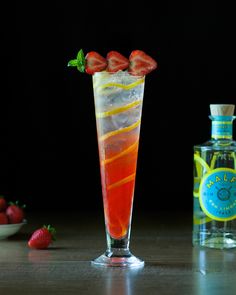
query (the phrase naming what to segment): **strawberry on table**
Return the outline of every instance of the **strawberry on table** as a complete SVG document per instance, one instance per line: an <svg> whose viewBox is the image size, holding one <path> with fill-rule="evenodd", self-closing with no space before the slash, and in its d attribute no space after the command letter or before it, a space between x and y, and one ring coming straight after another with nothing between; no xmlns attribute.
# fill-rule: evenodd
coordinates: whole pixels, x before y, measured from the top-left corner
<svg viewBox="0 0 236 295"><path fill-rule="evenodd" d="M2 212L0 212L0 225L7 224L8 224L8 219L6 213Z"/></svg>
<svg viewBox="0 0 236 295"><path fill-rule="evenodd" d="M124 70L128 68L129 64L129 60L124 56L118 52L116 51L110 51L107 55L107 57L106 57L108 65L107 66L106 71L111 72L116 72L120 70Z"/></svg>
<svg viewBox="0 0 236 295"><path fill-rule="evenodd" d="M144 52L140 50L136 50L132 51L129 58L129 62L130 62L128 70L130 74L140 76L146 75L157 68L157 62L151 57Z"/></svg>
<svg viewBox="0 0 236 295"><path fill-rule="evenodd" d="M0 196L0 212L1 212L5 211L7 207L7 203L4 197L2 196Z"/></svg>
<svg viewBox="0 0 236 295"><path fill-rule="evenodd" d="M23 221L24 217L24 211L25 205L21 206L19 206L18 201L16 203L10 202L9 205L6 210L6 214L8 218L9 222L9 223L13 224L20 223Z"/></svg>
<svg viewBox="0 0 236 295"><path fill-rule="evenodd" d="M51 244L54 239L55 241L55 236L56 230L52 227L50 225L46 226L43 226L42 228L35 230L28 242L28 246L33 249L46 249Z"/></svg>

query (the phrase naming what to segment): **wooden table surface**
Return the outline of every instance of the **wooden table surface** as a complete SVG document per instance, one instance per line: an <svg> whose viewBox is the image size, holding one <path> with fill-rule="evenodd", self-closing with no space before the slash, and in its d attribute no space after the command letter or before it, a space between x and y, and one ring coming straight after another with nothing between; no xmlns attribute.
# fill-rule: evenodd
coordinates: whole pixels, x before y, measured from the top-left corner
<svg viewBox="0 0 236 295"><path fill-rule="evenodd" d="M140 216L134 212L131 235L131 249L134 254L145 260L145 267L140 269L104 268L96 268L90 265L90 260L100 255L105 249L105 238L103 216L77 213L64 216L53 214L41 216L37 213L28 216L28 224L16 235L6 240L0 241L0 295L28 294L41 295L50 294L57 295L74 294L81 295L96 294L111 295L155 294L162 295L166 294L231 295L236 294L236 250L217 250L192 248L191 241L192 219L181 212L169 215L165 213L148 214ZM32 231L45 223L50 223L57 228L57 240L49 250L30 250L27 246L27 241Z"/></svg>

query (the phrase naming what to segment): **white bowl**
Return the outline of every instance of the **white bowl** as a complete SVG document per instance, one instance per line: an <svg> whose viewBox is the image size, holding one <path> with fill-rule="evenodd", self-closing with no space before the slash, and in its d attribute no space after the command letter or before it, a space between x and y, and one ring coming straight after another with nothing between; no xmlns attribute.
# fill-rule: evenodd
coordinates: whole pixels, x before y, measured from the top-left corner
<svg viewBox="0 0 236 295"><path fill-rule="evenodd" d="M2 239L6 239L8 237L13 235L18 232L21 228L22 226L26 224L26 220L25 219L22 223L14 224L8 224L0 225L0 240Z"/></svg>

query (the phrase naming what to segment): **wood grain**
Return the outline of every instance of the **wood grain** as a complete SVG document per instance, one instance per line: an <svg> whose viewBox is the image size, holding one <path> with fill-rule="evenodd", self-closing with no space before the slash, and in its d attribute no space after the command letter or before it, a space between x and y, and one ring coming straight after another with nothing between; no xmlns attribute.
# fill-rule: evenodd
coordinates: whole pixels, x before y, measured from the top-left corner
<svg viewBox="0 0 236 295"><path fill-rule="evenodd" d="M171 294L193 294L204 295L215 294L230 295L236 294L236 250L229 250L225 251L199 248L193 248L191 244L191 216L187 216L183 213L170 214L166 213L153 215L149 214L141 216L134 213L131 236L131 249L133 253L145 260L145 267L141 269L96 268L91 266L90 261L102 253L105 249L105 238L103 216L95 216L78 214L62 218L56 214L50 217L33 215L29 217L28 222L21 232L8 240L0 241L0 294L34 294L38 295L53 294L57 295L74 294L90 295L88 294L105 295L158 294L162 295ZM58 230L57 240L49 250L30 250L27 246L27 241L32 230L43 224L48 219Z"/></svg>

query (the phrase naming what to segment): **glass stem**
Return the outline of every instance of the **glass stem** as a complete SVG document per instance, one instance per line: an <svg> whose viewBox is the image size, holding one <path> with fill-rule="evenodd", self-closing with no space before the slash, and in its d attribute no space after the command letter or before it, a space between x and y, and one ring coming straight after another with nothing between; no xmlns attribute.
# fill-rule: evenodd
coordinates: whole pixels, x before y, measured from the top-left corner
<svg viewBox="0 0 236 295"><path fill-rule="evenodd" d="M121 256L126 257L130 257L131 255L130 250L129 252L130 234L130 225L126 235L122 238L120 239L116 239L110 236L110 235L107 231L107 249L105 255L109 257L119 257Z"/></svg>

